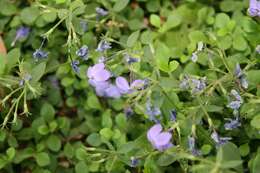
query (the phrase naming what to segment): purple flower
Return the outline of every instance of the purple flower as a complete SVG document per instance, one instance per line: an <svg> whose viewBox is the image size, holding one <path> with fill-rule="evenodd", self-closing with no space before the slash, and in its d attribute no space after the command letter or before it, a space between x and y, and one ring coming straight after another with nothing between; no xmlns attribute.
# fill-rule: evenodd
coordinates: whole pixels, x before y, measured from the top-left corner
<svg viewBox="0 0 260 173"><path fill-rule="evenodd" d="M128 119L129 118L134 114L134 112L131 107L125 107L124 109L124 113Z"/></svg>
<svg viewBox="0 0 260 173"><path fill-rule="evenodd" d="M114 85L110 84L110 86L109 87L105 89L105 95L106 97L115 98L120 98L121 96L120 90Z"/></svg>
<svg viewBox="0 0 260 173"><path fill-rule="evenodd" d="M30 31L30 28L21 26L21 28L20 26L16 32L16 34L15 38L11 44L11 46L14 46L17 40L23 39L23 38L27 37Z"/></svg>
<svg viewBox="0 0 260 173"><path fill-rule="evenodd" d="M177 113L175 109L171 109L173 110L170 110L170 121L176 122L177 118Z"/></svg>
<svg viewBox="0 0 260 173"><path fill-rule="evenodd" d="M193 52L195 53L192 53L191 59L193 62L197 62L198 58L197 52Z"/></svg>
<svg viewBox="0 0 260 173"><path fill-rule="evenodd" d="M239 101L243 102L242 98L236 90L232 89L231 92L230 92L233 97L238 101Z"/></svg>
<svg viewBox="0 0 260 173"><path fill-rule="evenodd" d="M105 67L104 63L100 63L93 66L94 67L89 67L87 71L87 75L90 80L93 80L94 84L96 82L102 82L106 81L110 78L111 74L108 70L105 69Z"/></svg>
<svg viewBox="0 0 260 173"><path fill-rule="evenodd" d="M23 86L26 81L30 81L32 78L33 77L29 74L25 74L21 80L19 82L19 86Z"/></svg>
<svg viewBox="0 0 260 173"><path fill-rule="evenodd" d="M161 113L160 108L156 107L151 105L150 101L147 101L146 106L146 114L150 116L149 117L150 120L156 122L154 123L159 123L159 120L157 120L156 116L159 116Z"/></svg>
<svg viewBox="0 0 260 173"><path fill-rule="evenodd" d="M129 64L136 63L134 62L139 62L140 60L141 59L135 58L133 57L128 54L125 54L124 57L125 61Z"/></svg>
<svg viewBox="0 0 260 173"><path fill-rule="evenodd" d="M49 53L44 51L40 49L36 49L34 53L33 52L33 56L36 62L37 60L38 62L38 60L47 58Z"/></svg>
<svg viewBox="0 0 260 173"><path fill-rule="evenodd" d="M231 96L232 96L236 99L232 101L226 106L234 110L235 111L237 111L240 107L243 102L242 98L241 97L237 91L233 89L231 91Z"/></svg>
<svg viewBox="0 0 260 173"><path fill-rule="evenodd" d="M96 9L95 9L97 14L99 15L97 16L106 16L108 13L109 12L104 9L100 7L96 7Z"/></svg>
<svg viewBox="0 0 260 173"><path fill-rule="evenodd" d="M139 161L138 159L132 156L130 159L131 163L130 166L132 167L136 167L138 165Z"/></svg>
<svg viewBox="0 0 260 173"><path fill-rule="evenodd" d="M251 17L255 17L260 15L259 10L260 12L260 1L256 0L250 0L249 4L248 13Z"/></svg>
<svg viewBox="0 0 260 173"><path fill-rule="evenodd" d="M181 80L179 85L180 89L186 90L189 89L190 85L189 87L189 77L185 75L183 79Z"/></svg>
<svg viewBox="0 0 260 173"><path fill-rule="evenodd" d="M134 80L131 84L130 88L132 89L141 90L139 89L144 89L146 87L147 83L145 80L137 79L138 80Z"/></svg>
<svg viewBox="0 0 260 173"><path fill-rule="evenodd" d="M234 75L238 78L240 85L245 89L249 88L248 87L248 82L245 75L241 69L240 65L238 64L236 64Z"/></svg>
<svg viewBox="0 0 260 173"><path fill-rule="evenodd" d="M107 49L111 49L112 47L111 48L111 43L110 43L105 40L101 40L99 43L97 48L96 51L101 52L103 52L107 50Z"/></svg>
<svg viewBox="0 0 260 173"><path fill-rule="evenodd" d="M224 144L233 138L229 137L219 137L218 133L215 131L211 134L211 138L216 142L217 146L217 147Z"/></svg>
<svg viewBox="0 0 260 173"><path fill-rule="evenodd" d="M98 62L100 63L104 63L106 61L106 57L102 56L100 58L99 56Z"/></svg>
<svg viewBox="0 0 260 173"><path fill-rule="evenodd" d="M238 117L234 118L236 119L226 119L229 121L225 123L224 126L226 130L232 130L237 128L241 126L241 124Z"/></svg>
<svg viewBox="0 0 260 173"><path fill-rule="evenodd" d="M195 138L193 137L188 137L188 142L189 150L191 151L193 155L197 156L201 154L201 152L200 151L196 149L195 144Z"/></svg>
<svg viewBox="0 0 260 173"><path fill-rule="evenodd" d="M194 94L198 93L205 89L206 87L206 78L204 77L205 78L195 79L191 79L192 89L191 93L192 92Z"/></svg>
<svg viewBox="0 0 260 173"><path fill-rule="evenodd" d="M75 73L79 73L80 69L78 66L79 65L79 61L77 60L75 60L71 62L71 66L73 70Z"/></svg>
<svg viewBox="0 0 260 173"><path fill-rule="evenodd" d="M171 142L172 134L168 132L162 132L162 128L161 124L156 124L149 129L147 133L147 137L150 142L154 148L160 150L158 151L163 151L173 146L173 144Z"/></svg>
<svg viewBox="0 0 260 173"><path fill-rule="evenodd" d="M76 51L76 55L80 57L84 60L87 60L88 58L88 50L89 52L88 47L89 46L83 45L80 49Z"/></svg>
<svg viewBox="0 0 260 173"><path fill-rule="evenodd" d="M117 87L119 90L121 94L126 94L130 92L130 87L128 82L124 77L118 76L120 77L117 77L115 82Z"/></svg>

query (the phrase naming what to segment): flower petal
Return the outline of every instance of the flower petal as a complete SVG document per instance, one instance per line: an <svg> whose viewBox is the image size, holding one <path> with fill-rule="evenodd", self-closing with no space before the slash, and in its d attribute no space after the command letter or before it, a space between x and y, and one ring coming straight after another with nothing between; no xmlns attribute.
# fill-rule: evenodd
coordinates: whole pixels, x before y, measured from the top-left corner
<svg viewBox="0 0 260 173"><path fill-rule="evenodd" d="M116 81L116 86L119 88L121 93L124 94L128 93L130 89L128 82L124 77L119 76L118 78L117 76L115 83Z"/></svg>
<svg viewBox="0 0 260 173"><path fill-rule="evenodd" d="M114 85L110 85L105 91L107 97L114 98L120 98L121 96L119 89L115 86Z"/></svg>
<svg viewBox="0 0 260 173"><path fill-rule="evenodd" d="M147 135L148 140L153 144L156 139L156 138L160 133L162 131L162 127L161 124L157 124L153 126L148 130Z"/></svg>

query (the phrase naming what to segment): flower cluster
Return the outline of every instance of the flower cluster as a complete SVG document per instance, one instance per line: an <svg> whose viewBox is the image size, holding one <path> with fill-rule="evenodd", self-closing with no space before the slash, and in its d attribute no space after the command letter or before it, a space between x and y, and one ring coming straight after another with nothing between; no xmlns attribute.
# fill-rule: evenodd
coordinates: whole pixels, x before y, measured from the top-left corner
<svg viewBox="0 0 260 173"><path fill-rule="evenodd" d="M245 89L249 88L248 87L248 82L245 75L241 69L240 65L238 64L237 63L234 74L236 78L237 78L240 85Z"/></svg>
<svg viewBox="0 0 260 173"><path fill-rule="evenodd" d="M129 94L135 91L136 90L141 89L143 88L145 84L144 80L134 80L130 85L128 82L125 78L120 76L115 78L115 84L112 84L109 80L112 76L111 72L106 69L105 68L105 64L103 63L99 63L87 69L87 77L88 75L90 85L94 87L98 96L104 97L115 98L119 98L124 94Z"/></svg>
<svg viewBox="0 0 260 173"><path fill-rule="evenodd" d="M241 122L239 120L238 116L236 116L235 119L225 119L229 121L225 123L224 126L226 130L232 130L237 128L241 126Z"/></svg>
<svg viewBox="0 0 260 173"><path fill-rule="evenodd" d="M161 122L157 119L157 116L161 115L161 113L160 108L155 106L151 105L150 98L146 103L146 113L149 117L150 120L156 123L157 123Z"/></svg>
<svg viewBox="0 0 260 173"><path fill-rule="evenodd" d="M206 77L199 78L199 79L192 77L187 76L185 75L183 79L181 81L179 85L180 88L184 90L191 89L191 93L194 94L196 94L202 91L206 88Z"/></svg>
<svg viewBox="0 0 260 173"><path fill-rule="evenodd" d="M240 107L243 102L242 98L237 91L233 89L232 91L231 89L231 95L233 98L233 100L226 106L228 107L232 109L233 109L234 113L233 111L234 115L237 115L238 111Z"/></svg>
<svg viewBox="0 0 260 173"><path fill-rule="evenodd" d="M147 137L150 142L154 148L160 151L163 151L167 149L172 147L174 145L171 142L172 134L169 132L162 132L162 128L161 124L156 124L149 129L147 133Z"/></svg>

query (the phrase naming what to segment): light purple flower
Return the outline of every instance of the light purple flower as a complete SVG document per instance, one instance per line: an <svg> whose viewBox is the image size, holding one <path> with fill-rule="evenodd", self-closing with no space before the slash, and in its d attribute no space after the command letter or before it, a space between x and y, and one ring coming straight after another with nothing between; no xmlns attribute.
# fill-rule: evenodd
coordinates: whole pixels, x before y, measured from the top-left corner
<svg viewBox="0 0 260 173"><path fill-rule="evenodd" d="M30 28L21 26L21 28L20 26L16 32L16 34L15 38L11 44L11 46L14 46L17 40L23 39L24 38L28 36L30 31Z"/></svg>
<svg viewBox="0 0 260 173"><path fill-rule="evenodd" d="M106 16L108 13L108 11L100 7L96 7L96 9L95 9L97 14L100 16Z"/></svg>
<svg viewBox="0 0 260 173"><path fill-rule="evenodd" d="M175 109L171 109L173 110L170 110L170 121L176 122L177 118L177 113Z"/></svg>
<svg viewBox="0 0 260 173"><path fill-rule="evenodd" d="M147 137L150 142L154 148L160 151L163 151L167 149L172 147L174 145L171 142L172 134L168 132L162 132L162 128L161 124L156 124L149 129L147 133Z"/></svg>
<svg viewBox="0 0 260 173"><path fill-rule="evenodd" d="M74 60L71 62L71 66L73 70L75 73L79 73L80 69L78 65L79 65L79 61L78 60Z"/></svg>
<svg viewBox="0 0 260 173"><path fill-rule="evenodd" d="M139 79L135 80L131 83L130 88L133 89L138 89L136 90L144 89L146 84L145 80L144 80Z"/></svg>
<svg viewBox="0 0 260 173"><path fill-rule="evenodd" d="M110 86L109 87L105 89L105 96L111 98L120 98L121 96L120 90L114 85L110 84Z"/></svg>
<svg viewBox="0 0 260 173"><path fill-rule="evenodd" d="M241 124L238 117L234 118L236 119L226 119L229 121L225 123L224 126L226 130L232 130L237 128L241 126Z"/></svg>
<svg viewBox="0 0 260 173"><path fill-rule="evenodd" d="M133 57L128 54L125 54L124 57L125 61L129 64L136 63L134 62L138 62L141 60L138 58Z"/></svg>
<svg viewBox="0 0 260 173"><path fill-rule="evenodd" d="M147 101L146 104L146 114L150 116L149 117L150 120L156 122L154 123L159 123L159 120L155 117L158 116L161 114L160 108L153 106L152 106L150 101Z"/></svg>
<svg viewBox="0 0 260 173"><path fill-rule="evenodd" d="M196 149L195 144L195 138L193 136L189 136L188 139L188 144L190 152L195 156L197 156L201 154L201 152L200 151Z"/></svg>
<svg viewBox="0 0 260 173"><path fill-rule="evenodd" d="M241 69L240 65L238 64L236 64L234 75L236 76L239 81L240 85L245 89L249 88L248 87L248 82L246 78L246 76Z"/></svg>
<svg viewBox="0 0 260 173"><path fill-rule="evenodd" d="M83 45L80 49L76 51L76 55L80 57L84 60L87 60L88 58L88 52L89 54L88 50L89 52L88 46L84 45Z"/></svg>
<svg viewBox="0 0 260 173"><path fill-rule="evenodd" d="M94 67L89 67L87 71L87 75L89 79L91 79L95 82L102 82L106 81L110 78L111 74L108 70L105 69L105 67L104 63L100 63L93 66Z"/></svg>
<svg viewBox="0 0 260 173"><path fill-rule="evenodd" d="M129 118L134 114L134 112L132 108L128 106L129 107L125 107L124 109L124 113L128 119Z"/></svg>
<svg viewBox="0 0 260 173"><path fill-rule="evenodd" d="M260 16L260 12L259 14L260 10L260 1L256 0L250 0L249 4L248 13L251 17L253 17Z"/></svg>
<svg viewBox="0 0 260 173"><path fill-rule="evenodd" d="M138 165L139 161L140 160L132 156L130 159L131 163L130 166L132 167L136 167Z"/></svg>
<svg viewBox="0 0 260 173"><path fill-rule="evenodd" d="M111 49L112 47L111 48L111 43L106 41L107 40L101 40L99 43L97 48L96 51L101 52L103 52L107 50L107 49Z"/></svg>
<svg viewBox="0 0 260 173"><path fill-rule="evenodd" d="M192 53L191 59L193 62L197 62L198 58L197 52L193 52L195 53Z"/></svg>
<svg viewBox="0 0 260 173"><path fill-rule="evenodd" d="M211 138L216 142L217 146L217 147L224 144L233 138L229 137L220 137L216 131L215 131L211 134Z"/></svg>
<svg viewBox="0 0 260 173"><path fill-rule="evenodd" d="M38 62L38 60L47 58L49 53L44 51L40 49L36 49L34 53L33 52L33 56L36 62L37 60Z"/></svg>
<svg viewBox="0 0 260 173"><path fill-rule="evenodd" d="M124 77L118 76L120 77L117 77L115 82L117 87L119 90L121 94L126 94L130 92L130 87L128 82Z"/></svg>

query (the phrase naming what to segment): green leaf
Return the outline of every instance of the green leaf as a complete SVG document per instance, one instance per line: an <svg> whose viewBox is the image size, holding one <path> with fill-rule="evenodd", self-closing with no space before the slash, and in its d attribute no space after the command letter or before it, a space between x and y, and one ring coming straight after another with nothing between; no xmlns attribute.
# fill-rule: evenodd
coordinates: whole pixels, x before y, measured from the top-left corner
<svg viewBox="0 0 260 173"><path fill-rule="evenodd" d="M215 22L215 26L218 28L222 28L226 26L229 22L230 20L229 16L224 13L220 13L218 14L217 14Z"/></svg>
<svg viewBox="0 0 260 173"><path fill-rule="evenodd" d="M15 152L15 148L11 147L7 149L6 153L8 161L12 161L15 156L16 150Z"/></svg>
<svg viewBox="0 0 260 173"><path fill-rule="evenodd" d="M162 30L159 31L161 32L166 32L166 31L174 28L180 25L182 21L182 17L178 14L176 13L172 13L174 14L170 14L167 19L167 21L163 24L162 29Z"/></svg>
<svg viewBox="0 0 260 173"><path fill-rule="evenodd" d="M127 42L127 46L129 47L133 47L137 41L139 37L140 31L137 31L133 33L128 37Z"/></svg>
<svg viewBox="0 0 260 173"><path fill-rule="evenodd" d="M169 64L169 72L173 72L174 71L178 68L179 64L177 61L171 61Z"/></svg>
<svg viewBox="0 0 260 173"><path fill-rule="evenodd" d="M64 151L63 151L65 156L70 159L74 156L74 150L73 146L69 143L66 143L64 147Z"/></svg>
<svg viewBox="0 0 260 173"><path fill-rule="evenodd" d="M129 0L117 0L113 7L113 9L115 12L119 12L125 8L129 2Z"/></svg>
<svg viewBox="0 0 260 173"><path fill-rule="evenodd" d="M241 159L238 148L232 143L229 142L221 146L218 150L217 157L217 161L220 165L224 165L223 169L224 168L233 168L239 173L243 171L243 169L241 163Z"/></svg>
<svg viewBox="0 0 260 173"><path fill-rule="evenodd" d="M255 129L260 129L260 114L253 117L255 118L252 119L250 123L252 127L257 128Z"/></svg>
<svg viewBox="0 0 260 173"><path fill-rule="evenodd" d="M160 28L161 24L161 20L159 16L154 14L153 13L150 17L150 23L154 26L158 28Z"/></svg>
<svg viewBox="0 0 260 173"><path fill-rule="evenodd" d="M50 23L55 21L57 17L57 13L54 11L49 11L47 12L42 14L42 18L47 22Z"/></svg>
<svg viewBox="0 0 260 173"><path fill-rule="evenodd" d="M6 56L4 54L0 54L0 75L4 74L6 66L6 62L7 64L6 60Z"/></svg>
<svg viewBox="0 0 260 173"><path fill-rule="evenodd" d="M47 63L43 62L39 64L32 69L31 73L32 77L32 81L35 82L39 81L44 74L45 72L46 64Z"/></svg>
<svg viewBox="0 0 260 173"><path fill-rule="evenodd" d="M241 51L244 51L247 47L247 41L243 38L245 37L241 36L236 35L233 39L233 45L234 49Z"/></svg>
<svg viewBox="0 0 260 173"><path fill-rule="evenodd" d="M55 110L52 105L46 102L46 104L45 102L41 108L40 113L40 115L46 120L44 121L49 122L54 119L55 114Z"/></svg>
<svg viewBox="0 0 260 173"><path fill-rule="evenodd" d="M50 159L48 154L44 152L40 152L42 153L36 153L35 158L38 165L42 167L45 166L49 165L50 163Z"/></svg>
<svg viewBox="0 0 260 173"><path fill-rule="evenodd" d="M91 133L87 138L86 140L88 143L89 144L92 146L96 146L94 147L100 146L102 142L99 134L97 133Z"/></svg>
<svg viewBox="0 0 260 173"><path fill-rule="evenodd" d="M104 129L101 129L99 133L101 133L99 134L107 140L111 139L114 134L114 133L111 129L107 128L102 128Z"/></svg>
<svg viewBox="0 0 260 173"><path fill-rule="evenodd" d="M249 147L248 143L246 143L244 144L239 147L240 155L243 156L243 157L248 155L250 151L250 147Z"/></svg>
<svg viewBox="0 0 260 173"><path fill-rule="evenodd" d="M258 153L253 162L252 173L259 173L260 167L260 154Z"/></svg>
<svg viewBox="0 0 260 173"><path fill-rule="evenodd" d="M82 161L78 162L75 166L75 173L88 173L88 167L84 161Z"/></svg>
<svg viewBox="0 0 260 173"><path fill-rule="evenodd" d="M47 145L49 149L56 152L60 150L61 146L61 141L58 136L54 135L50 135L47 140L46 143L47 141Z"/></svg>
<svg viewBox="0 0 260 173"><path fill-rule="evenodd" d="M8 51L7 57L7 61L8 71L17 63L20 57L20 50L17 48L12 49L9 53Z"/></svg>
<svg viewBox="0 0 260 173"><path fill-rule="evenodd" d="M87 104L89 108L96 109L100 109L101 107L100 103L96 95L92 94L87 98Z"/></svg>
<svg viewBox="0 0 260 173"><path fill-rule="evenodd" d="M125 115L126 114L121 113L117 115L115 120L117 124L117 126L121 129L126 129L127 123L127 119Z"/></svg>
<svg viewBox="0 0 260 173"><path fill-rule="evenodd" d="M260 84L260 77L259 73L260 75L260 70L249 70L251 71L247 71L246 75L247 73L247 77L249 84L250 85L251 85L255 87Z"/></svg>
<svg viewBox="0 0 260 173"><path fill-rule="evenodd" d="M3 7L5 7L1 9L0 12L2 15L9 16L13 15L17 12L17 8L15 4L15 3L12 2L7 0L1 0L0 2L0 6Z"/></svg>
<svg viewBox="0 0 260 173"><path fill-rule="evenodd" d="M113 124L111 116L111 112L112 111L108 110L102 114L102 127L104 127L111 128Z"/></svg>
<svg viewBox="0 0 260 173"><path fill-rule="evenodd" d="M88 155L85 149L81 148L78 148L76 151L76 158L81 161L86 160L88 157Z"/></svg>
<svg viewBox="0 0 260 173"><path fill-rule="evenodd" d="M38 16L39 16L40 12L41 11L37 8L33 7L26 7L28 8L23 8L22 12L21 10L21 15L20 15L22 22L28 25L32 25L35 21Z"/></svg>
<svg viewBox="0 0 260 173"><path fill-rule="evenodd" d="M38 127L38 133L42 135L45 135L49 133L49 129L48 126L44 125L42 125Z"/></svg>

